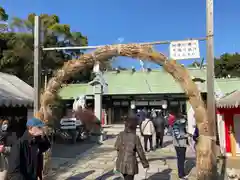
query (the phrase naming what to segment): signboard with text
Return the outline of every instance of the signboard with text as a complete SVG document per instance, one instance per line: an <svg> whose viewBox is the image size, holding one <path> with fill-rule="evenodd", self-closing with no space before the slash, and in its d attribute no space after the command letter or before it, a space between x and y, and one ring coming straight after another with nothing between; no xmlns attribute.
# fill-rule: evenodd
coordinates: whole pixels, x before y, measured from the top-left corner
<svg viewBox="0 0 240 180"><path fill-rule="evenodd" d="M183 41L172 41L170 44L170 48L169 46L170 52L170 58L173 59L177 60L192 59L196 59L200 58L200 55L199 44L198 40L185 40Z"/></svg>

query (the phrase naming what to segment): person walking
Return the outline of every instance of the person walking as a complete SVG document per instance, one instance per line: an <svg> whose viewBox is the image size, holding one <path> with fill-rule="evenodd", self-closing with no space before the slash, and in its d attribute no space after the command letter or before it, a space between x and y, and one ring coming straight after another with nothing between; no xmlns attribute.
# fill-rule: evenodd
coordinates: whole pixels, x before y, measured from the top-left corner
<svg viewBox="0 0 240 180"><path fill-rule="evenodd" d="M134 180L134 176L139 173L138 172L138 163L136 155L137 153L144 168L149 168L149 164L144 153L143 147L142 147L139 136L136 134L137 122L137 117L132 115L133 116L128 117L128 118L125 124L125 130L119 134L115 143L115 149L116 149L118 153L116 163L116 171L120 172L124 177L125 180Z"/></svg>
<svg viewBox="0 0 240 180"><path fill-rule="evenodd" d="M146 152L150 151L151 150L153 150L153 135L155 134L155 130L154 125L152 121L150 115L151 117L151 113L149 112L148 112L145 119L141 124L140 129L141 135L143 136L144 140L144 148ZM149 151L148 148L148 141L150 145L150 149Z"/></svg>
<svg viewBox="0 0 240 180"><path fill-rule="evenodd" d="M177 113L176 115L176 119L173 124L172 127L173 144L175 148L177 157L178 175L180 179L184 179L186 176L185 171L185 167L186 151L188 143L188 135L186 131L186 119L184 119L180 113Z"/></svg>
<svg viewBox="0 0 240 180"><path fill-rule="evenodd" d="M14 132L13 133L11 124L8 120L4 120L1 126L0 133L0 146L1 160L1 164L0 168L1 168L0 172L0 176L2 180L6 180L7 176L8 160L12 145L17 142L17 137L16 132Z"/></svg>
<svg viewBox="0 0 240 180"><path fill-rule="evenodd" d="M43 126L44 128L44 124L40 119L36 118L32 118L27 121L27 129L24 133L22 137L18 139L16 143L14 144L12 148L9 156L8 177L9 180L37 180L40 175L39 172L39 155L46 151L50 148L50 143L47 137L44 133Z"/></svg>
<svg viewBox="0 0 240 180"><path fill-rule="evenodd" d="M156 133L156 148L160 147L158 146L163 147L163 141L165 126L165 120L161 114L159 113L157 113L157 115L154 119L153 117L153 121Z"/></svg>

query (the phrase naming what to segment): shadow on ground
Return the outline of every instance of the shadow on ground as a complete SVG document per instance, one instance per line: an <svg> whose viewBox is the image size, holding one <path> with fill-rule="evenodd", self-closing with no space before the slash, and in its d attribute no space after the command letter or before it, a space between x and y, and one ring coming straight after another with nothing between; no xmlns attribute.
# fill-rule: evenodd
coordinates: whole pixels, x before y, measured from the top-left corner
<svg viewBox="0 0 240 180"><path fill-rule="evenodd" d="M107 135L107 139L113 139L117 137L119 135Z"/></svg>
<svg viewBox="0 0 240 180"><path fill-rule="evenodd" d="M193 158L187 157L186 159L185 166L185 170L186 174L190 174L192 170L196 165L196 161L195 158ZM149 158L148 160L149 162L154 161L161 161L165 164L164 165L168 164L167 161L176 160L176 156L167 156L165 157L153 158ZM177 164L173 164L176 166L177 166Z"/></svg>
<svg viewBox="0 0 240 180"><path fill-rule="evenodd" d="M52 154L52 164L56 163L56 165L52 165L52 169L55 173L50 174L45 178L49 180L56 179L57 179L58 176L65 173L72 172L73 172L74 175L74 169L78 163L80 161L88 157L83 154L87 153L87 154L91 153L91 160L93 160L98 157L102 154L106 154L106 152L111 152L113 151L113 147L101 147L100 143L96 143L96 141L87 140L85 141L79 142L75 144L55 144L53 145ZM69 177L68 176L68 180L77 180L86 178L86 177L95 172L96 171L89 171L80 174ZM58 162L62 160L62 163ZM100 147L101 148L94 148L96 147ZM58 161L57 163L55 162Z"/></svg>
<svg viewBox="0 0 240 180"><path fill-rule="evenodd" d="M167 169L164 169L163 171L155 173L156 174L151 175L146 179L149 180L170 180L172 178L173 174L171 174L173 170L172 171L171 167ZM97 180L106 180L112 177L113 179L114 180L121 180L121 177L113 177L117 175L112 171L114 170L110 170L96 179ZM190 174L192 169L195 167L195 158L187 158L186 161L185 166L185 170L187 174ZM168 160L174 160L177 158L174 156L168 156L170 157L149 158L148 160L149 162L154 161L163 161L166 166ZM177 177L176 173L175 176ZM142 165L140 164L139 164L140 166ZM177 167L177 164L176 165Z"/></svg>
<svg viewBox="0 0 240 180"><path fill-rule="evenodd" d="M165 162L168 160L174 160L177 158L174 156L167 156L163 157L153 158L148 158L148 160L149 162L154 161L159 161L157 160Z"/></svg>
<svg viewBox="0 0 240 180"><path fill-rule="evenodd" d="M97 142L89 140L84 140L86 141L82 141L75 143L77 144L66 144L54 143L52 146L52 157L61 158L74 158L79 155L95 146ZM68 152L70 153L65 153Z"/></svg>
<svg viewBox="0 0 240 180"><path fill-rule="evenodd" d="M226 164L226 157L222 157L218 159L218 168L220 171L219 170L219 175L218 179L220 180L224 180L225 179L227 175L226 172L226 167L227 169Z"/></svg>
<svg viewBox="0 0 240 180"><path fill-rule="evenodd" d="M191 174L192 169L196 166L196 159L194 158L186 158L185 167L185 172L187 175Z"/></svg>
<svg viewBox="0 0 240 180"><path fill-rule="evenodd" d="M100 176L101 177L96 178L96 180L105 180L115 175L116 174L112 171L114 170L111 170L107 172ZM114 180L115 180L115 179L114 178ZM117 180L117 179L116 178L116 180Z"/></svg>
<svg viewBox="0 0 240 180"><path fill-rule="evenodd" d="M172 140L167 140L169 141L165 141L163 144L163 148L164 148L172 144L173 143Z"/></svg>
<svg viewBox="0 0 240 180"><path fill-rule="evenodd" d="M147 177L144 179L143 180L169 180L171 179L171 175L172 169L166 169L162 171L154 174L148 177ZM110 178L114 180L122 180L122 177L118 176L119 177L112 177L116 175L113 171L112 169L111 171L107 172L101 176L95 179L98 180L106 180Z"/></svg>
<svg viewBox="0 0 240 180"><path fill-rule="evenodd" d="M80 173L71 177L67 178L67 180L82 180L86 178L88 176L94 173L96 171L92 170L91 171L83 172L85 173Z"/></svg>
<svg viewBox="0 0 240 180"><path fill-rule="evenodd" d="M148 177L147 180L170 180L171 179L171 175L172 169L168 168L169 169L166 169L160 172L154 174Z"/></svg>

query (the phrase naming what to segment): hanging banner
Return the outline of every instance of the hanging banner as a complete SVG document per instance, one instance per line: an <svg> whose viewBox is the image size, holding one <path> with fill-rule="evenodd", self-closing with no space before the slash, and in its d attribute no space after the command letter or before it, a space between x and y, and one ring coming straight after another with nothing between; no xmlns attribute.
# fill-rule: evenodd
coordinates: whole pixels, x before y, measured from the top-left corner
<svg viewBox="0 0 240 180"><path fill-rule="evenodd" d="M187 115L188 123L187 128L187 132L192 135L193 135L195 130L196 124L196 120L194 115L194 111L192 107L188 110Z"/></svg>
<svg viewBox="0 0 240 180"><path fill-rule="evenodd" d="M79 111L77 110L81 107L83 110L85 108L86 102L86 96L81 95L83 96L79 96L74 100L73 107L73 111L76 111L74 112Z"/></svg>
<svg viewBox="0 0 240 180"><path fill-rule="evenodd" d="M185 40L183 41L172 41L170 44L169 51L170 49L170 58L176 60L192 59L196 59L200 58L200 55L199 44L198 40Z"/></svg>

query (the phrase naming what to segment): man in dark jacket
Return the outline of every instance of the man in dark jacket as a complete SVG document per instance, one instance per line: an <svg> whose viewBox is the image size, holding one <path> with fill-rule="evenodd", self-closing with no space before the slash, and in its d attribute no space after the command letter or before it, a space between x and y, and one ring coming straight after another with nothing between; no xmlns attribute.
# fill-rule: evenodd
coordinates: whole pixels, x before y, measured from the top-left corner
<svg viewBox="0 0 240 180"><path fill-rule="evenodd" d="M12 148L10 154L9 159L9 163L8 176L10 180L37 180L39 175L39 163L39 155L46 151L50 148L50 143L46 135L44 135L44 131L43 130L44 124L41 120L36 118L33 118L27 121L27 129L23 135L16 143Z"/></svg>
<svg viewBox="0 0 240 180"><path fill-rule="evenodd" d="M155 127L156 135L156 148L160 147L158 146L162 147L163 145L164 130L165 128L165 120L161 115L160 113L157 113L157 117L153 118L153 122Z"/></svg>

